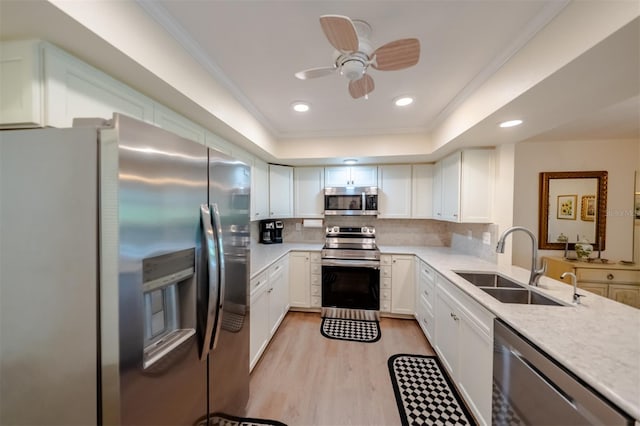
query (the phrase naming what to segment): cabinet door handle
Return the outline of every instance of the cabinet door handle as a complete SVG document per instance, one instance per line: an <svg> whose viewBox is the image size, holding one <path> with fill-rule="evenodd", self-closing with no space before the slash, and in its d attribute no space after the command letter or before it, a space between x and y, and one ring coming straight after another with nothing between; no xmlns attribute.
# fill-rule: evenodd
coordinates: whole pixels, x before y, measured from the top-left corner
<svg viewBox="0 0 640 426"><path fill-rule="evenodd" d="M609 280L613 280L614 279L614 275L610 273L607 275L607 279Z"/></svg>
<svg viewBox="0 0 640 426"><path fill-rule="evenodd" d="M450 313L450 316L455 320L453 321L458 321L459 319L454 313Z"/></svg>

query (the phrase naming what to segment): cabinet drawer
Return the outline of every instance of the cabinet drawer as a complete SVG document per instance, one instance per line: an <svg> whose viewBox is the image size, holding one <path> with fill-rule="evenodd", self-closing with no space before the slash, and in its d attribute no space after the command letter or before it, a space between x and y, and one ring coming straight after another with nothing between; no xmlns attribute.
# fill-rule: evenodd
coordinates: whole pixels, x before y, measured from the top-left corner
<svg viewBox="0 0 640 426"><path fill-rule="evenodd" d="M281 259L268 268L268 275L270 278L279 273L282 272L284 266L285 260L286 259Z"/></svg>
<svg viewBox="0 0 640 426"><path fill-rule="evenodd" d="M425 300L421 296L418 306L418 320L420 325L428 339L432 342L434 341L432 339L434 335L435 326L433 310L428 308Z"/></svg>
<svg viewBox="0 0 640 426"><path fill-rule="evenodd" d="M430 267L423 262L421 262L420 265L420 280L423 281L433 284L435 284L435 271Z"/></svg>
<svg viewBox="0 0 640 426"><path fill-rule="evenodd" d="M391 278L391 266L382 266L380 270L380 274L381 278Z"/></svg>
<svg viewBox="0 0 640 426"><path fill-rule="evenodd" d="M577 273L576 273L578 281L592 281L599 282L622 283L640 283L640 271L619 270L607 269L597 269L577 268Z"/></svg>
<svg viewBox="0 0 640 426"><path fill-rule="evenodd" d="M391 287L391 278L381 278L380 288L390 289Z"/></svg>
<svg viewBox="0 0 640 426"><path fill-rule="evenodd" d="M313 274L321 274L321 264L319 263L311 263L310 267L312 275Z"/></svg>
<svg viewBox="0 0 640 426"><path fill-rule="evenodd" d="M597 283L583 282L579 282L577 286L582 289L596 294L603 297L608 297L608 291L609 285L605 283Z"/></svg>
<svg viewBox="0 0 640 426"><path fill-rule="evenodd" d="M392 257L389 255L381 255L380 260L380 264L383 265L391 265L392 261Z"/></svg>
<svg viewBox="0 0 640 426"><path fill-rule="evenodd" d="M321 263L321 253L317 252L311 252L310 255L310 259L311 263Z"/></svg>
<svg viewBox="0 0 640 426"><path fill-rule="evenodd" d="M250 280L250 292L253 292L260 287L266 284L267 282L267 272L262 272L262 273Z"/></svg>
<svg viewBox="0 0 640 426"><path fill-rule="evenodd" d="M315 296L321 297L321 288L320 286L312 285L311 288L311 293L312 297Z"/></svg>
<svg viewBox="0 0 640 426"><path fill-rule="evenodd" d="M433 310L435 299L435 287L433 286L425 286L420 293L420 298L424 300L424 302L429 309Z"/></svg>
<svg viewBox="0 0 640 426"><path fill-rule="evenodd" d="M319 296L312 296L311 299L311 306L314 307L321 307L321 297Z"/></svg>
<svg viewBox="0 0 640 426"><path fill-rule="evenodd" d="M385 312L390 312L391 308L391 301L389 300L381 300L380 303L380 311Z"/></svg>
<svg viewBox="0 0 640 426"><path fill-rule="evenodd" d="M381 289L380 294L381 301L382 300L390 301L391 299L391 290L389 289Z"/></svg>
<svg viewBox="0 0 640 426"><path fill-rule="evenodd" d="M312 287L314 285L320 286L321 284L321 275L317 274L312 274L311 277L311 283Z"/></svg>

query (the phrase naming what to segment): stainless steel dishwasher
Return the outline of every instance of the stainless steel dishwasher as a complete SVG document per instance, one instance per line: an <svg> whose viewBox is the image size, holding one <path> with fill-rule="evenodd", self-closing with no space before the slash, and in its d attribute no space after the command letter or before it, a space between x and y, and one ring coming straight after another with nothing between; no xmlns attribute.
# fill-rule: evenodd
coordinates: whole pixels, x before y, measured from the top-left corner
<svg viewBox="0 0 640 426"><path fill-rule="evenodd" d="M633 425L633 420L590 387L565 369L499 319L495 319L494 325L493 386L492 425L626 425Z"/></svg>

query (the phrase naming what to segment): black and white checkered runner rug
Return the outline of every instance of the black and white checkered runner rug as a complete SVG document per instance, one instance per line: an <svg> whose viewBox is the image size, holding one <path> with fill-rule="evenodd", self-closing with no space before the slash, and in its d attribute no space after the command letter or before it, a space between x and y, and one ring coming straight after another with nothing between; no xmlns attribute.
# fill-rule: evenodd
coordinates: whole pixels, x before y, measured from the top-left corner
<svg viewBox="0 0 640 426"><path fill-rule="evenodd" d="M379 321L365 320L342 319L336 318L328 318L324 317L322 321L321 330L322 335L328 338L333 339L353 341L369 343L375 342L379 340L381 336Z"/></svg>
<svg viewBox="0 0 640 426"><path fill-rule="evenodd" d="M233 416L221 413L215 413L210 415L208 425L206 419L199 420L196 424L198 426L288 426L281 422L273 420L252 418L240 417Z"/></svg>
<svg viewBox="0 0 640 426"><path fill-rule="evenodd" d="M388 366L401 419L404 426L413 425L475 425L475 421L466 408L445 373L438 359L434 356L400 354L389 357Z"/></svg>

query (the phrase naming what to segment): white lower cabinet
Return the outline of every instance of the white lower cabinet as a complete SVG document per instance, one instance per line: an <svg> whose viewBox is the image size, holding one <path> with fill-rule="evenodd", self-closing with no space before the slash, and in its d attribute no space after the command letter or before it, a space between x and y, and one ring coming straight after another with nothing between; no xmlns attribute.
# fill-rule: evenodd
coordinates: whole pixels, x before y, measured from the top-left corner
<svg viewBox="0 0 640 426"><path fill-rule="evenodd" d="M381 255L380 260L380 311L387 313L391 312L391 290L392 268L392 255Z"/></svg>
<svg viewBox="0 0 640 426"><path fill-rule="evenodd" d="M321 307L321 252L292 252L289 254L290 268L290 274L289 278L290 284L290 308L317 308Z"/></svg>
<svg viewBox="0 0 640 426"><path fill-rule="evenodd" d="M386 313L414 315L415 311L415 278L414 255L381 255L380 260L380 311Z"/></svg>
<svg viewBox="0 0 640 426"><path fill-rule="evenodd" d="M267 273L264 272L250 281L250 286L251 290L250 305L250 367L252 370L269 342L270 329L269 331L269 287L267 284Z"/></svg>
<svg viewBox="0 0 640 426"><path fill-rule="evenodd" d="M251 292L250 301L250 369L253 369L282 321L289 308L289 258L285 256L270 266L268 270L253 278L250 283Z"/></svg>
<svg viewBox="0 0 640 426"><path fill-rule="evenodd" d="M415 317L427 338L433 344L435 341L435 321L434 314L435 296L436 292L435 288L435 271L427 263L416 257L416 268Z"/></svg>
<svg viewBox="0 0 640 426"><path fill-rule="evenodd" d="M321 306L322 290L321 292L322 277L321 254L320 252L310 252L311 286L311 308L320 308Z"/></svg>
<svg viewBox="0 0 640 426"><path fill-rule="evenodd" d="M493 347L493 315L447 280L439 275L435 278L437 285L435 303L435 349L453 381L475 416L481 424L489 425L491 420L492 367Z"/></svg>
<svg viewBox="0 0 640 426"><path fill-rule="evenodd" d="M392 255L391 280L391 312L397 314L413 315L415 311L415 278L414 255Z"/></svg>
<svg viewBox="0 0 640 426"><path fill-rule="evenodd" d="M310 280L311 276L310 259L310 252L292 252L289 254L290 270L290 276L289 280L290 286L290 307L309 308L311 303L311 287Z"/></svg>
<svg viewBox="0 0 640 426"><path fill-rule="evenodd" d="M289 308L289 258L286 256L269 268L268 272L269 276L268 280L270 287L270 298L269 321L271 336L275 333L277 329Z"/></svg>

